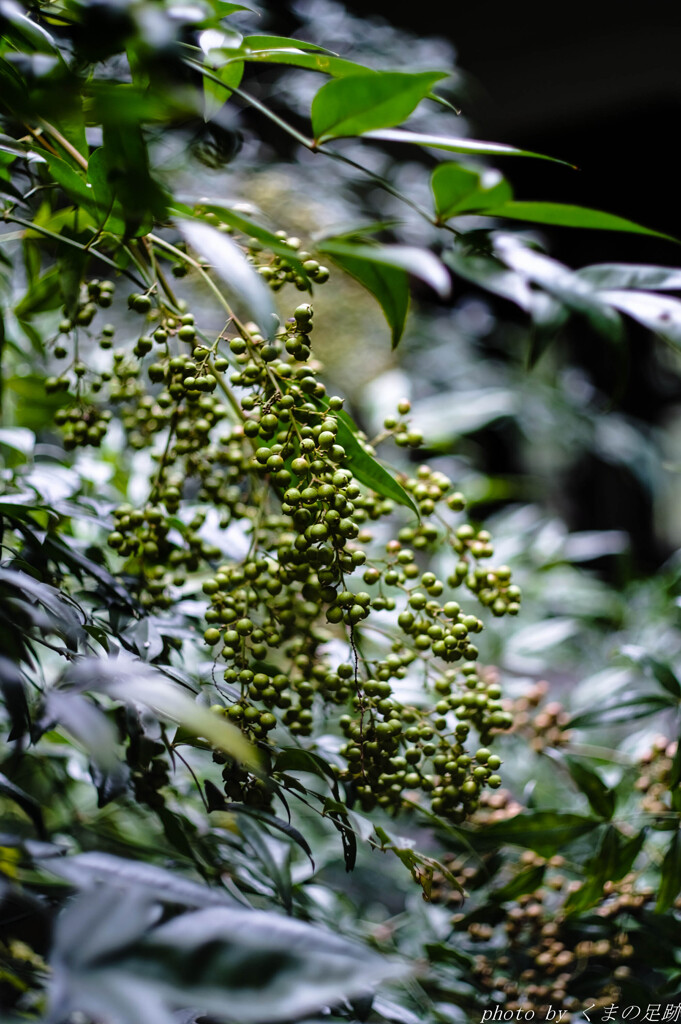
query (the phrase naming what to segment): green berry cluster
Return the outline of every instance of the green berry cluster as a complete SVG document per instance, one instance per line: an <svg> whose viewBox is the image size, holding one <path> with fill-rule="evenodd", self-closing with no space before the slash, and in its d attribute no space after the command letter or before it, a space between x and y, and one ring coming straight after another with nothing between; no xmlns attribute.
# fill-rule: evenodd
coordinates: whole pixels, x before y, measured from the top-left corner
<svg viewBox="0 0 681 1024"><path fill-rule="evenodd" d="M169 609L178 593L191 590L193 574L203 573L200 585L209 602L204 640L222 674L215 713L224 714L254 742L270 752L287 733L302 741L314 735L319 722L339 712L344 741L335 771L352 802L393 811L426 800L434 811L459 822L476 810L482 791L500 786L499 759L487 746L495 732L510 727L513 717L501 707L499 686L477 667L480 618L453 598L452 591L465 586L475 600L498 615L518 612L519 595L507 568L480 564L494 555L488 532L460 519L466 502L445 475L426 466L401 479L404 498L418 509L419 520L395 527L395 490L387 497L361 482L379 444L392 438L398 447L417 448L423 440L409 422L410 404L402 401L373 445L352 425L339 396L327 395L312 348L313 308L304 301L269 339L257 327L231 317L217 338L206 335L184 303L165 301L166 285L129 295L128 306L146 322L131 346L112 351L111 370L98 375L96 391L106 384L132 449L148 449L154 462L147 500L138 508L126 502L115 509L108 543L120 559L120 569L145 609ZM216 511L222 528L235 521L248 539L248 555L232 562L201 534L209 510ZM271 796L254 775L227 760L223 772L226 796L262 804ZM249 240L247 250L272 288L304 282L279 256L266 263L262 249ZM90 422L105 425L112 413L84 403L77 390L77 412L59 412L75 437L89 438ZM451 564L440 576L420 564L424 550L437 546L450 553ZM324 281L328 272L300 250L300 241L281 235L315 281ZM97 333L100 348L111 349L114 329L107 324ZM403 700L401 688L419 678L419 700ZM112 293L99 282L86 295L92 304ZM77 383L87 376L74 368Z"/></svg>
<svg viewBox="0 0 681 1024"><path fill-rule="evenodd" d="M62 407L56 411L54 417L55 424L63 429L62 442L66 450L72 450L79 446L88 446L99 447L107 431L108 425L112 417L112 412L108 409L102 409L98 406L91 403L79 403L68 409Z"/></svg>

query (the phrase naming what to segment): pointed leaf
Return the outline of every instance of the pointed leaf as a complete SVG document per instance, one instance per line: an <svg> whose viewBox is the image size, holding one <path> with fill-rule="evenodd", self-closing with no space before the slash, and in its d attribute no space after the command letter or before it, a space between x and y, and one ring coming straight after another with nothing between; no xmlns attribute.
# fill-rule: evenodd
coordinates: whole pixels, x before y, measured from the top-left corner
<svg viewBox="0 0 681 1024"><path fill-rule="evenodd" d="M420 133L397 128L391 129L380 129L365 133L363 137L391 143L404 143L474 155L513 156L521 156L548 160L572 167L572 165L562 160L530 151L523 150L506 144Z"/></svg>
<svg viewBox="0 0 681 1024"><path fill-rule="evenodd" d="M318 143L337 137L359 135L372 130L391 127L404 121L428 94L435 83L448 75L443 72L436 71L410 74L399 72L369 72L336 79L321 87L313 99L311 112L314 135Z"/></svg>
<svg viewBox="0 0 681 1024"><path fill-rule="evenodd" d="M404 332L410 299L409 280L407 274L404 270L353 257L335 255L333 258L334 262L364 286L379 302L391 331L391 339L392 349L396 348Z"/></svg>
<svg viewBox="0 0 681 1024"><path fill-rule="evenodd" d="M444 163L436 167L431 178L431 185L438 219L443 222L458 214L473 211L478 212L512 199L512 191L509 184L498 171L491 169L480 172L466 168L456 163Z"/></svg>
<svg viewBox="0 0 681 1024"><path fill-rule="evenodd" d="M290 46L270 48L251 45L249 49L243 50L243 61L287 65L327 74L334 78L340 78L351 75L366 74L368 70L365 66L338 57L325 52L304 52L300 49L294 47L298 40L289 40ZM249 37L243 42L249 45L249 39L259 37Z"/></svg>
<svg viewBox="0 0 681 1024"><path fill-rule="evenodd" d="M259 275L253 270L239 247L224 234L206 224L189 220L178 220L178 226L187 241L203 258L207 260L235 297L248 319L253 320L267 335L270 339L274 337L277 320L270 290Z"/></svg>
<svg viewBox="0 0 681 1024"><path fill-rule="evenodd" d="M598 774L593 770L585 766L581 761L566 757L566 763L571 776L578 788L586 797L592 809L599 817L610 820L614 811L616 799L615 794L611 789L607 787Z"/></svg>
<svg viewBox="0 0 681 1024"><path fill-rule="evenodd" d="M676 241L672 236L650 229L621 217L596 210L565 204L536 201L511 201L483 211L485 216L498 217L556 226L627 232L650 235Z"/></svg>
<svg viewBox="0 0 681 1024"><path fill-rule="evenodd" d="M324 1006L365 993L384 979L404 975L404 965L385 959L367 948L319 927L266 911L214 908L181 915L151 931L145 942L120 963L133 976L148 976L151 969L167 1002L186 1006L189 1002L204 1007L207 1013L221 1021L238 1020L244 1024L299 1019Z"/></svg>
<svg viewBox="0 0 681 1024"><path fill-rule="evenodd" d="M543 856L551 857L557 849L592 831L601 824L599 819L555 811L523 811L512 818L484 826L477 834L486 844L491 842L495 845L509 844L531 849Z"/></svg>
<svg viewBox="0 0 681 1024"><path fill-rule="evenodd" d="M37 800L14 783L4 774L0 772L0 796L10 799L20 807L31 821L40 837L47 838L44 826L41 808Z"/></svg>
<svg viewBox="0 0 681 1024"><path fill-rule="evenodd" d="M362 446L357 437L357 427L347 413L342 411L336 414L338 427L337 442L345 449L347 466L358 480L385 498L391 499L409 508L418 516L418 509L410 496L393 476ZM321 407L326 408L325 403L320 402Z"/></svg>
<svg viewBox="0 0 681 1024"><path fill-rule="evenodd" d="M203 76L204 110L204 119L207 123L219 112L232 95L232 87L239 87L244 71L244 62L232 60L220 67L212 70L212 77ZM215 81L215 78L219 78L222 85Z"/></svg>
<svg viewBox="0 0 681 1024"><path fill-rule="evenodd" d="M195 735L203 738L236 759L252 766L258 766L259 760L256 751L241 732L223 717L211 713L209 709L196 703L186 691L144 662L121 656L110 659L86 658L69 668L67 678L71 683L81 689L99 690L127 703L138 702L147 705L161 717L176 722Z"/></svg>

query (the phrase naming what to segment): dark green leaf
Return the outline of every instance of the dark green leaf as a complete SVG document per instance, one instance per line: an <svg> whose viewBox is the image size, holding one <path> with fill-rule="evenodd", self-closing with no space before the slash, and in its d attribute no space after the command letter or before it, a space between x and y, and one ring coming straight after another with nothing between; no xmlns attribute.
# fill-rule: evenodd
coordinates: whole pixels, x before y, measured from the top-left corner
<svg viewBox="0 0 681 1024"><path fill-rule="evenodd" d="M598 819L586 817L580 815L547 810L525 811L507 820L487 825L477 833L487 843L497 845L506 843L534 850L542 856L551 857L557 849L570 843L598 827L601 823Z"/></svg>
<svg viewBox="0 0 681 1024"><path fill-rule="evenodd" d="M573 780L580 791L586 796L591 808L599 817L610 820L614 811L616 800L616 795L611 789L607 787L595 770L586 767L581 761L571 758L566 758L566 764Z"/></svg>
<svg viewBox="0 0 681 1024"><path fill-rule="evenodd" d="M404 332L410 299L409 281L407 273L402 269L379 264L374 262L353 257L335 255L333 258L334 262L353 277L375 297L383 310L386 320L391 330L392 349L396 348Z"/></svg>
<svg viewBox="0 0 681 1024"><path fill-rule="evenodd" d="M15 315L21 319L58 308L62 301L60 274L58 268L53 267L37 280L31 283L26 293L15 307Z"/></svg>
<svg viewBox="0 0 681 1024"><path fill-rule="evenodd" d="M4 774L0 773L0 796L7 798L16 803L32 822L39 836L44 839L46 835L40 804L32 796L16 785Z"/></svg>
<svg viewBox="0 0 681 1024"><path fill-rule="evenodd" d="M418 509L409 495L393 476L363 447L357 437L357 427L349 416L342 411L337 416L338 428L337 441L345 450L347 458L345 463L357 479L382 497L393 500L409 508L418 516Z"/></svg>
<svg viewBox="0 0 681 1024"><path fill-rule="evenodd" d="M633 645L625 645L621 650L621 654L629 660L643 669L647 675L651 676L669 693L681 700L681 684L668 663L661 661L648 653L644 648Z"/></svg>
<svg viewBox="0 0 681 1024"><path fill-rule="evenodd" d="M30 718L28 704L26 698L24 677L18 665L8 658L0 654L0 691L12 724L12 729L8 739L10 741L22 737L30 725Z"/></svg>
<svg viewBox="0 0 681 1024"><path fill-rule="evenodd" d="M481 211L485 216L498 217L556 226L627 232L650 235L676 241L672 236L650 229L621 217L599 211L566 204L547 202L517 201L509 201L492 208Z"/></svg>
<svg viewBox="0 0 681 1024"><path fill-rule="evenodd" d="M360 73L334 80L321 87L313 99L311 113L314 136L319 144L333 138L358 135L372 130L391 127L404 121L428 94L435 83L448 75L443 72L436 71L419 73L385 72Z"/></svg>
<svg viewBox="0 0 681 1024"><path fill-rule="evenodd" d="M6 20L12 28L11 34L17 36L20 44L27 44L38 52L53 55L60 54L53 38L47 31L32 20L22 11L20 5L12 0L0 0L0 28L3 32L7 31L7 26L2 26L2 21Z"/></svg>
<svg viewBox="0 0 681 1024"><path fill-rule="evenodd" d="M681 888L681 836L678 828L673 835L662 865L659 890L655 909L657 913L664 913L672 906Z"/></svg>
<svg viewBox="0 0 681 1024"><path fill-rule="evenodd" d="M233 813L245 813L266 825L281 832L296 843L306 853L314 871L315 865L310 845L299 830L290 824L267 811L251 807L245 804L225 802L224 810Z"/></svg>
<svg viewBox="0 0 681 1024"><path fill-rule="evenodd" d="M544 864L537 866L531 866L520 871L503 887L493 890L490 896L496 902L515 900L520 896L534 892L541 886L546 868Z"/></svg>
<svg viewBox="0 0 681 1024"><path fill-rule="evenodd" d="M566 727L569 729L601 726L617 724L645 717L675 706L679 703L668 696L651 694L612 700L598 707L579 713L572 717Z"/></svg>
<svg viewBox="0 0 681 1024"><path fill-rule="evenodd" d="M183 1005L194 1003L219 1020L253 1022L297 1019L340 999L361 995L384 979L405 974L403 968L342 937L308 924L264 911L215 908L183 915L155 929L142 945L120 964L134 977L147 975L160 980L168 1002Z"/></svg>

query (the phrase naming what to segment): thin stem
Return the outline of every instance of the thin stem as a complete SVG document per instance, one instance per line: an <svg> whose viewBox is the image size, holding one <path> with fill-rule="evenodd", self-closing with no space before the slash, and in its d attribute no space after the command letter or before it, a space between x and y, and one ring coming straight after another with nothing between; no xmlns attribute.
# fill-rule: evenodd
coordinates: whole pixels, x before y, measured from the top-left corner
<svg viewBox="0 0 681 1024"><path fill-rule="evenodd" d="M69 245L82 251L87 252L130 279L135 284L141 288L146 288L145 283L141 281L133 274L124 268L119 267L115 262L98 250L94 250L63 235L57 234L42 226L6 212L2 214L3 221L15 223L25 228L36 232L61 243Z"/></svg>
<svg viewBox="0 0 681 1024"><path fill-rule="evenodd" d="M220 303L228 314L229 317L233 319L233 311L222 293L201 264L186 253L159 236L150 232L147 237L150 241L169 252L198 271L218 299Z"/></svg>
<svg viewBox="0 0 681 1024"><path fill-rule="evenodd" d="M205 77L219 85L226 90L238 96L271 120L300 143L313 152L318 150L314 140L308 138L269 109L258 100L242 90L238 87L226 84L216 75L211 72L200 63L191 58L184 58L183 62L201 73Z"/></svg>
<svg viewBox="0 0 681 1024"><path fill-rule="evenodd" d="M88 161L62 134L58 129L39 116L38 121L42 128L47 131L84 171L88 171Z"/></svg>

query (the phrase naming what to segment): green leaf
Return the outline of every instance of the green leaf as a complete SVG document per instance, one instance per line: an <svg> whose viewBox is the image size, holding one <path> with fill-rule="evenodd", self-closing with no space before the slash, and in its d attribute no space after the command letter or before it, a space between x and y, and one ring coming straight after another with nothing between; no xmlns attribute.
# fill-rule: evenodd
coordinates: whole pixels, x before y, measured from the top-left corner
<svg viewBox="0 0 681 1024"><path fill-rule="evenodd" d="M46 274L31 283L26 293L14 308L15 315L21 319L58 308L62 301L60 285L60 275L57 267L52 267Z"/></svg>
<svg viewBox="0 0 681 1024"><path fill-rule="evenodd" d="M623 723L652 715L669 708L677 706L678 701L666 696L653 694L649 695L639 695L624 699L615 699L600 706L577 714L571 718L566 727L567 729L603 726Z"/></svg>
<svg viewBox="0 0 681 1024"><path fill-rule="evenodd" d="M0 0L0 19L7 21L14 30L13 34L18 36L21 42L28 45L38 52L53 55L59 55L59 51L53 38L47 31L32 20L22 11L20 5L12 0ZM4 34L8 29L3 27L0 20L0 29Z"/></svg>
<svg viewBox="0 0 681 1024"><path fill-rule="evenodd" d="M357 427L347 413L340 411L337 415L338 430L337 441L345 450L347 458L345 464L359 481L384 498L391 499L409 508L418 516L418 509L409 495L393 476L363 447L357 438ZM319 402L320 406L326 410L326 403Z"/></svg>
<svg viewBox="0 0 681 1024"><path fill-rule="evenodd" d="M406 272L400 268L393 267L354 257L337 255L332 257L334 262L370 292L379 302L391 331L391 344L394 350L397 346L404 332L410 300L409 278Z"/></svg>
<svg viewBox="0 0 681 1024"><path fill-rule="evenodd" d="M245 61L289 65L327 74L334 78L338 78L356 74L366 74L370 71L363 65L343 59L321 47L295 39L276 36L253 36L244 37L243 46L240 54Z"/></svg>
<svg viewBox="0 0 681 1024"><path fill-rule="evenodd" d="M236 88L240 85L244 71L244 61L230 61L222 67L213 69L212 74L224 84L220 85L216 82L214 77L203 76L204 112L204 121L210 121L218 113L232 94L231 86Z"/></svg>
<svg viewBox="0 0 681 1024"><path fill-rule="evenodd" d="M377 129L392 127L404 121L428 94L435 82L447 77L447 73L436 71L409 74L400 72L375 72L356 74L329 82L318 91L313 99L311 113L314 136L318 144L333 138L358 135Z"/></svg>
<svg viewBox="0 0 681 1024"><path fill-rule="evenodd" d="M167 211L168 198L164 190L151 174L146 140L140 123L123 122L118 106L123 106L123 97L119 96L117 110L109 112L103 120L103 167L110 189L124 213L126 235L141 236L150 231L154 221L164 219Z"/></svg>
<svg viewBox="0 0 681 1024"><path fill-rule="evenodd" d="M245 11L253 12L253 9L245 5L229 2L226 0L215 0L214 5L216 11L220 18L226 17L234 13Z"/></svg>
<svg viewBox="0 0 681 1024"><path fill-rule="evenodd" d="M651 676L669 693L675 697L681 699L681 683L669 664L661 661L648 653L644 648L634 645L624 645L621 650L621 654L631 662L641 667L647 675Z"/></svg>
<svg viewBox="0 0 681 1024"><path fill-rule="evenodd" d="M602 293L596 293L588 283L579 278L563 264L529 248L514 236L500 234L494 236L495 252L506 265L534 284L539 285L570 308L584 315L599 332L615 340L621 337L621 320Z"/></svg>
<svg viewBox="0 0 681 1024"><path fill-rule="evenodd" d="M586 797L594 813L607 820L611 819L615 808L616 796L612 789L607 787L596 771L586 767L581 761L571 758L566 758L566 764L573 780L578 788Z"/></svg>
<svg viewBox="0 0 681 1024"><path fill-rule="evenodd" d="M114 659L85 658L70 667L67 674L68 681L81 689L98 690L109 694L116 699L128 702L135 701L147 705L161 717L175 722L198 737L202 737L237 760L254 767L259 765L258 754L239 729L222 717L214 714L206 707L197 704L186 691L144 662L120 656Z"/></svg>
<svg viewBox="0 0 681 1024"><path fill-rule="evenodd" d="M95 223L99 224L103 223L107 210L101 208L93 188L89 186L81 175L68 162L47 152L45 157L51 176L63 189L72 202L80 209L87 211Z"/></svg>
<svg viewBox="0 0 681 1024"><path fill-rule="evenodd" d="M597 293L601 299L638 322L676 348L681 347L681 300L640 291L612 290L604 290Z"/></svg>
<svg viewBox="0 0 681 1024"><path fill-rule="evenodd" d="M531 866L520 871L504 886L491 892L490 898L497 902L502 902L514 900L523 895L535 892L542 884L546 868L545 864L537 866Z"/></svg>
<svg viewBox="0 0 681 1024"><path fill-rule="evenodd" d="M478 212L511 199L512 191L509 184L498 171L491 169L480 172L466 168L456 163L444 163L436 167L431 177L431 187L435 202L435 208L439 221L444 222L457 214L474 211Z"/></svg>
<svg viewBox="0 0 681 1024"><path fill-rule="evenodd" d="M363 137L391 143L404 143L472 155L521 156L547 160L573 167L573 165L559 159L530 151L523 150L506 144L412 132L407 130L397 128L375 130L365 133Z"/></svg>
<svg viewBox="0 0 681 1024"><path fill-rule="evenodd" d="M0 772L0 797L4 797L16 803L32 822L40 838L46 838L46 834L40 805L37 800L14 783L4 774Z"/></svg>
<svg viewBox="0 0 681 1024"><path fill-rule="evenodd" d="M660 883L658 891L658 896L655 909L657 913L664 913L672 906L681 888L681 834L678 829L674 833L662 864Z"/></svg>
<svg viewBox="0 0 681 1024"><path fill-rule="evenodd" d="M481 211L485 216L498 217L556 226L590 229L629 232L650 235L674 241L679 241L667 234L650 229L618 216L591 209L561 203L529 201L510 201L493 208Z"/></svg>
<svg viewBox="0 0 681 1024"><path fill-rule="evenodd" d="M542 856L550 857L561 847L592 831L602 823L597 819L574 814L548 810L524 811L510 819L486 825L476 833L487 844L500 845L505 843L531 849Z"/></svg>
<svg viewBox="0 0 681 1024"><path fill-rule="evenodd" d="M240 305L247 319L254 321L269 338L273 338L278 321L269 288L247 261L240 248L223 233L204 223L188 220L177 220L178 227L189 244L210 264Z"/></svg>
<svg viewBox="0 0 681 1024"><path fill-rule="evenodd" d="M579 269L575 273L597 289L618 289L671 290L681 290L681 269L675 268L640 265L618 264L596 264Z"/></svg>
<svg viewBox="0 0 681 1024"><path fill-rule="evenodd" d="M413 246L375 244L358 244L329 237L319 244L319 251L327 254L334 258L361 260L403 270L419 278L429 285L441 298L447 298L452 290L449 275L441 261L428 250Z"/></svg>

